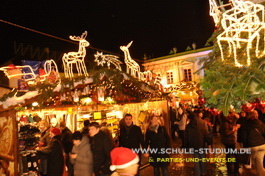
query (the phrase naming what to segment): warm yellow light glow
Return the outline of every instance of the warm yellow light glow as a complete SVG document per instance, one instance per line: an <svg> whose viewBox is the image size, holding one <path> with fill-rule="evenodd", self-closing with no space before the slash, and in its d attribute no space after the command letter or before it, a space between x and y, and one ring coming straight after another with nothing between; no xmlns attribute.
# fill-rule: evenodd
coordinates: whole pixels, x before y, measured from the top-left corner
<svg viewBox="0 0 265 176"><path fill-rule="evenodd" d="M105 93L104 94L105 91L103 87L99 87L97 92L98 94L98 101L104 101L105 99L104 95Z"/></svg>
<svg viewBox="0 0 265 176"><path fill-rule="evenodd" d="M35 107L39 105L38 102L33 102L32 105L33 106Z"/></svg>
<svg viewBox="0 0 265 176"><path fill-rule="evenodd" d="M82 117L85 118L89 118L93 116L90 114L83 114Z"/></svg>
<svg viewBox="0 0 265 176"><path fill-rule="evenodd" d="M85 39L87 35L87 31L86 31L80 36L82 37L70 36L69 38L74 41L79 41L79 48L78 52L72 52L66 53L64 54L62 59L64 68L65 77L68 78L72 78L74 77L73 72L73 65L75 65L79 76L83 75L88 76L87 70L84 59L86 55L86 47L90 46L89 45L89 42L86 40Z"/></svg>

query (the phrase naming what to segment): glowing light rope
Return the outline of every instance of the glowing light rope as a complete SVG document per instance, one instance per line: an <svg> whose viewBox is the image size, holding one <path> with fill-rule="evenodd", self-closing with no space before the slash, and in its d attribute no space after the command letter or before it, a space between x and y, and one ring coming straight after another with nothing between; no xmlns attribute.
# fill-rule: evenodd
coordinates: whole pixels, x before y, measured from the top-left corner
<svg viewBox="0 0 265 176"><path fill-rule="evenodd" d="M87 35L87 31L86 31L80 36L82 37L70 36L69 38L74 41L79 41L79 47L78 52L72 52L66 53L64 54L62 59L64 68L65 77L68 78L72 78L74 77L73 72L73 65L75 65L79 76L83 75L88 76L87 69L85 65L84 59L86 55L86 47L90 46L89 45L89 42L86 40L85 39Z"/></svg>

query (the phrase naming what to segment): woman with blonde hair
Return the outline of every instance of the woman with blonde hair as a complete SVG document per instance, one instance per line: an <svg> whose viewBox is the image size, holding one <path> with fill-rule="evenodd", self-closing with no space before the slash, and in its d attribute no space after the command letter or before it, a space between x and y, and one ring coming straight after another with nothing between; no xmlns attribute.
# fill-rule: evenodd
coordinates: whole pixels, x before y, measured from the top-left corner
<svg viewBox="0 0 265 176"><path fill-rule="evenodd" d="M50 134L49 132L50 128L48 123L44 120L43 120L38 123L38 127L40 131L39 146L40 147L44 147L48 146L51 140ZM49 157L45 154L43 154L39 153L39 171L41 176L46 176L47 174L47 157Z"/></svg>
<svg viewBox="0 0 265 176"><path fill-rule="evenodd" d="M150 150L154 150L160 151L161 149L170 148L170 138L165 127L160 125L159 117L155 115L154 114L151 118L148 129L147 130L145 136L145 146L150 148ZM167 176L169 175L168 170L168 165L171 163L167 162L158 162L157 163L158 159L169 158L169 156L166 152L162 154L158 152L156 153L151 153L150 155L149 161L153 161L149 163L153 166L154 172L154 176L158 176L162 175L163 176ZM145 154L145 156L149 156L148 154Z"/></svg>

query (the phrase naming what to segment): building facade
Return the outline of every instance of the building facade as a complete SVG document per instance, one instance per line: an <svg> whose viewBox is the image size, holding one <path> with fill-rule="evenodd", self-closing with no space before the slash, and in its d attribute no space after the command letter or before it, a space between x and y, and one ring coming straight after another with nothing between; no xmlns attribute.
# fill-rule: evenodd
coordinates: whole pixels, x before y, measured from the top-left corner
<svg viewBox="0 0 265 176"><path fill-rule="evenodd" d="M200 63L201 58L209 57L209 53L211 52L212 47L205 48L178 53L148 60L143 64L145 70L150 70L159 79L165 93L172 93L184 100L186 100L192 103L198 99L198 95L196 92L198 89L198 84L201 78L203 78L204 74L203 70L195 74L195 72L199 70L202 66L202 63Z"/></svg>

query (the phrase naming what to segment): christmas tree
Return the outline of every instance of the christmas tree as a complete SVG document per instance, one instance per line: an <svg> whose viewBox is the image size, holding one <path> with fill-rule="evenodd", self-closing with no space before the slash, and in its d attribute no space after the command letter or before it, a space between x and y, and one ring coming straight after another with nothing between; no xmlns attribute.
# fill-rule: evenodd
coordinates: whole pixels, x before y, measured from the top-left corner
<svg viewBox="0 0 265 176"><path fill-rule="evenodd" d="M241 9L242 13L237 9L236 14L232 14L234 6L228 10L224 11L220 17L222 22L208 41L213 43L213 49L208 58L206 58L202 61L204 64L203 68L205 72L205 76L202 81L201 84L208 106L219 108L226 116L231 106L240 112L242 106L248 102L253 102L256 98L265 99L265 48L264 50L265 42L264 25L265 25L263 13L253 13L248 10L250 9ZM247 23L245 19L254 21ZM249 11L243 14L243 10ZM259 7L265 8L259 4ZM249 18L250 14L253 18Z"/></svg>

